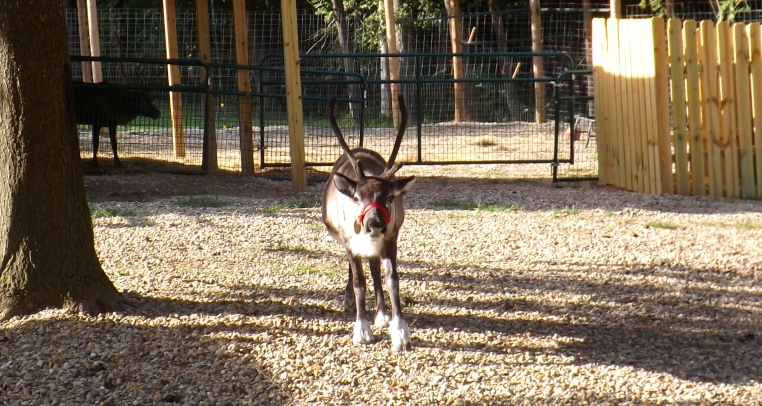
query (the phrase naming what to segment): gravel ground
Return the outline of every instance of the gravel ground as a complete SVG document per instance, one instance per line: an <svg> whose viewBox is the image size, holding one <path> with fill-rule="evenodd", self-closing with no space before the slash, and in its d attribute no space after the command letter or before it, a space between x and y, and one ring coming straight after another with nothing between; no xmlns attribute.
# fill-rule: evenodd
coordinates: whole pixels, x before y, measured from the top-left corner
<svg viewBox="0 0 762 406"><path fill-rule="evenodd" d="M0 324L0 405L210 405L333 404L342 405L529 404L699 404L762 405L762 282L762 203L730 199L642 195L589 185L557 187L546 181L508 181L498 167L406 167L399 173L422 176L408 198L408 214L399 242L400 284L414 347L410 353L392 353L387 331L374 329L377 344L359 347L351 342L352 319L341 312L346 266L342 251L323 229L316 204L323 184L310 185L306 195L293 196L290 183L251 178L144 174L88 176L86 182L93 212L97 249L105 272L135 305L135 309L92 317L52 310Z"/></svg>

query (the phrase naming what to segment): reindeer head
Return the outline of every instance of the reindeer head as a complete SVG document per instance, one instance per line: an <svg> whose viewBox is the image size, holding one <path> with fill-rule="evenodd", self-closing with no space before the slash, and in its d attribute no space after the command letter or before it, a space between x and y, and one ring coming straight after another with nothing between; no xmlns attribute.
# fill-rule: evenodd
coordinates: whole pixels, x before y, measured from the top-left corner
<svg viewBox="0 0 762 406"><path fill-rule="evenodd" d="M402 120L389 162L385 163L382 157L373 151L361 149L350 150L335 120L334 111L336 101L335 97L330 100L328 116L333 130L353 169L354 178L338 171L334 171L332 178L337 190L346 196L352 199L356 206L356 214L354 226L354 234L362 234L372 239L381 238L390 233L396 232L398 222L393 218L396 212L394 205L396 200L412 189L415 182L415 177L396 178L395 175L402 165L401 162L394 163L399 149L406 125L406 111L404 103L404 97L400 96L400 105Z"/></svg>

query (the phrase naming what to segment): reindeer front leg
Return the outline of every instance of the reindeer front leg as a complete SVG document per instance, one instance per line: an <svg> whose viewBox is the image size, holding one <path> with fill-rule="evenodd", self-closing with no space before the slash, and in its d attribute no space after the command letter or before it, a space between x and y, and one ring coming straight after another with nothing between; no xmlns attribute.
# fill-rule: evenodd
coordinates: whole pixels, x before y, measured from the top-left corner
<svg viewBox="0 0 762 406"><path fill-rule="evenodd" d="M376 303L376 315L374 321L374 325L377 327L389 327L390 318L384 298L383 291L383 286L381 278L381 263L380 258L370 258L369 260L370 270L373 281Z"/></svg>
<svg viewBox="0 0 762 406"><path fill-rule="evenodd" d="M352 276L353 288L355 296L356 312L356 319L353 331L353 342L360 344L369 344L375 342L372 333L367 317L365 306L366 280L362 270L361 257L353 255L348 249L347 253L352 271Z"/></svg>
<svg viewBox="0 0 762 406"><path fill-rule="evenodd" d="M92 136L93 154L93 158L90 164L94 167L98 167L98 160L97 155L99 147L100 135L101 126L93 124L92 127Z"/></svg>
<svg viewBox="0 0 762 406"><path fill-rule="evenodd" d="M408 326L402 315L401 309L402 309L399 293L399 281L397 272L396 241L392 241L387 248L386 258L382 258L382 262L386 271L386 283L390 298L392 311L392 318L389 327L389 333L391 338L393 350L398 352L405 350L410 350L412 346Z"/></svg>
<svg viewBox="0 0 762 406"><path fill-rule="evenodd" d="M114 166L117 168L121 168L122 166L118 156L117 149L116 124L109 126L109 131L110 141L114 157Z"/></svg>

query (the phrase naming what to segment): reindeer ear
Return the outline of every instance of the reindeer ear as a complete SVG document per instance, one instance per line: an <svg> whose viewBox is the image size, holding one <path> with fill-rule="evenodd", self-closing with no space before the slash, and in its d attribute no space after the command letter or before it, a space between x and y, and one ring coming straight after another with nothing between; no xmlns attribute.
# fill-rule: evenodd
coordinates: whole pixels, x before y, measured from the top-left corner
<svg viewBox="0 0 762 406"><path fill-rule="evenodd" d="M392 181L391 194L392 196L397 197L402 195L406 193L411 190L415 183L415 176L409 177L396 179Z"/></svg>
<svg viewBox="0 0 762 406"><path fill-rule="evenodd" d="M357 182L340 173L335 173L333 176L333 180L334 184L339 191L343 194L351 198L353 198L356 192Z"/></svg>

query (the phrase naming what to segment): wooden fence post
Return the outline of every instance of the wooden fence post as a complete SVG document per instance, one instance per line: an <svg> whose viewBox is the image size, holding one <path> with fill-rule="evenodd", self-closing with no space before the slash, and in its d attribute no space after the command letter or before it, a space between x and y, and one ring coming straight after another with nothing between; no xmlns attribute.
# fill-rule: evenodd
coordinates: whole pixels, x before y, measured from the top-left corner
<svg viewBox="0 0 762 406"><path fill-rule="evenodd" d="M176 157L185 157L185 150L182 109L182 97L180 93L176 92L170 92L170 112L172 123L172 128L173 144ZM176 19L174 0L163 0L164 24L166 49L167 59L177 59L178 55ZM179 66L175 65L167 65L168 81L170 86L181 85Z"/></svg>
<svg viewBox="0 0 762 406"><path fill-rule="evenodd" d="M205 124L208 140L207 150L203 152L207 160L207 171L213 171L218 169L217 140L216 135L215 112L215 107L214 96L210 94L207 101L206 95L202 95L202 105L209 104L209 110L204 112L206 119ZM208 0L196 0L197 30L197 38L199 57L203 62L211 62L211 50L209 26L209 15ZM210 73L201 68L199 74L199 81L206 83L209 87L213 85L209 80Z"/></svg>
<svg viewBox="0 0 762 406"><path fill-rule="evenodd" d="M243 175L251 175L254 173L252 121L251 112L251 98L247 95L238 96L238 111L241 169ZM235 50L236 58L236 64L241 65L248 65L247 31L246 18L245 0L233 0L232 4L233 8L234 38L236 46ZM237 76L236 87L237 91L247 93L251 91L250 79L248 70L238 69Z"/></svg>
<svg viewBox="0 0 762 406"><path fill-rule="evenodd" d="M306 191L306 178L304 132L301 85L300 77L296 4L295 0L281 0L282 16L285 76L286 84L286 96L289 121L291 170L293 190L296 194Z"/></svg>
<svg viewBox="0 0 762 406"><path fill-rule="evenodd" d="M670 85L671 92L674 124L675 152L675 171L677 182L677 194L686 195L690 194L689 176L687 130L685 78L683 73L685 67L683 55L685 48L682 40L683 36L681 19L671 17L668 21L668 38L670 61Z"/></svg>

